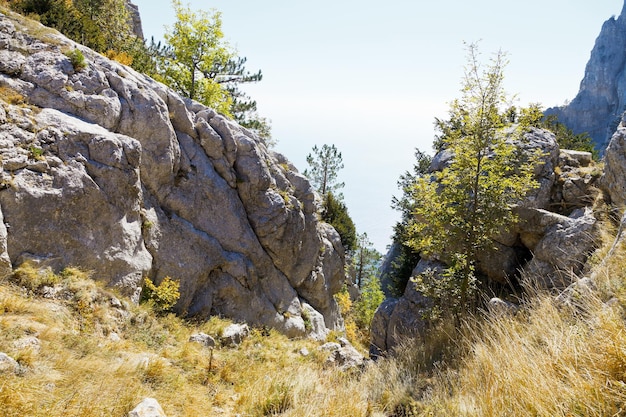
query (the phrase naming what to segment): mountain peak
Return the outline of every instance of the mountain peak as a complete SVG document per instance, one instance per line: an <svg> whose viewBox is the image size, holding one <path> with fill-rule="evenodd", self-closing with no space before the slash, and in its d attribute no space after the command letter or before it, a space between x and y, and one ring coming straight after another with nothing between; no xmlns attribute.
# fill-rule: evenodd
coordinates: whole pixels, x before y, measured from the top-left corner
<svg viewBox="0 0 626 417"><path fill-rule="evenodd" d="M548 109L545 115L556 114L558 119L577 134L586 132L590 135L600 151L604 150L621 119L622 114L626 109L626 1L619 18L612 17L605 22L596 41L585 70L585 74L576 97L566 106Z"/></svg>

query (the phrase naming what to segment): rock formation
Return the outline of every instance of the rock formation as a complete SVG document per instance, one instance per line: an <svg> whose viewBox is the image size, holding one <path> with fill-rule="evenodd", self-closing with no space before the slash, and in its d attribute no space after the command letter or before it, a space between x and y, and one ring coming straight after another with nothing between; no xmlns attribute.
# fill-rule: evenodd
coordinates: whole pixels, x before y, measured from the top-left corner
<svg viewBox="0 0 626 417"><path fill-rule="evenodd" d="M53 31L15 15L0 15L0 219L0 274L6 275L12 266L30 260L57 270L70 264L94 271L94 277L121 288L137 299L144 276L158 284L165 276L180 280L181 297L175 309L180 313L205 317L214 313L253 324L274 327L291 336L306 334L302 312L304 307L322 316L325 327L317 332L343 327L333 294L342 287L344 255L339 236L333 228L318 220L319 198L305 177L283 156L268 149L254 134L199 103L184 100L175 92L149 78L71 41ZM76 70L66 54L76 48L84 54L87 67Z"/></svg>
<svg viewBox="0 0 626 417"><path fill-rule="evenodd" d="M515 210L519 220L509 231L493 238L496 249L482 254L478 260L477 269L483 278L495 283L506 284L516 279L520 269L524 269L526 279L541 288L565 288L575 280L594 246L596 234L596 218L590 209L600 194L598 183L600 171L593 168L591 153L566 150L560 150L553 134L549 131L532 128L519 145L531 153L539 150L542 157L536 166L534 174L539 186L517 205ZM375 357L393 348L405 337L421 337L429 326L425 318L428 309L432 306L432 300L420 293L413 282L409 281L403 296L398 299L388 298L378 309L373 319L370 355ZM436 260L421 259L413 271L413 277L430 270L436 277L446 266ZM430 171L442 170L454 155L443 150L433 158Z"/></svg>
<svg viewBox="0 0 626 417"><path fill-rule="evenodd" d="M554 114L558 116L559 120L576 133L587 132L595 142L596 148L602 151L606 148L611 137L620 120L622 114L626 108L626 3L618 19L613 17L605 22L597 39L586 67L584 77L580 85L580 89L576 97L566 106L548 109L545 114Z"/></svg>
<svg viewBox="0 0 626 417"><path fill-rule="evenodd" d="M127 0L126 5L129 15L130 21L133 31L134 35L140 39L144 39L144 37L141 17L139 11L138 6L134 4L129 0Z"/></svg>

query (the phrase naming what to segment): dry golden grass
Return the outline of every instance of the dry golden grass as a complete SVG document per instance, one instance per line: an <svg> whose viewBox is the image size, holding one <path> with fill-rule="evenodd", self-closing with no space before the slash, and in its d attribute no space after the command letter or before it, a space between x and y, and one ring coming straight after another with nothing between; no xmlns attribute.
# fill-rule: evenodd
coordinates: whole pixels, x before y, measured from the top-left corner
<svg viewBox="0 0 626 417"><path fill-rule="evenodd" d="M0 86L0 99L4 100L7 103L14 105L23 105L26 101L25 97L17 91L7 86Z"/></svg>
<svg viewBox="0 0 626 417"><path fill-rule="evenodd" d="M76 269L68 269L59 275L24 264L8 282L0 282L0 349L19 361L26 371L17 375L3 375L0 385L0 416L123 416L146 396L156 397L169 416L231 415L254 416L364 416L367 409L367 392L363 392L358 373L346 373L324 365L326 354L318 350L319 342L308 340L290 340L274 331L254 330L239 348L208 348L188 341L191 334L200 330L218 337L230 322L215 318L203 323L188 323L173 315L159 316L144 306L131 306L123 317L110 306L111 293L88 279L88 274ZM36 336L41 343L39 351L17 349L13 342L26 336ZM42 299L43 286L61 287L59 300ZM121 341L114 341L109 337L114 330ZM304 347L311 353L305 356L299 352Z"/></svg>
<svg viewBox="0 0 626 417"><path fill-rule="evenodd" d="M254 330L239 348L208 348L188 341L191 333L201 331L218 337L230 322L215 318L202 323L187 322L173 315L159 316L145 306L130 306L123 313L111 307L111 292L95 284L81 270L69 269L59 276L25 265L7 282L0 282L0 350L17 359L25 371L17 375L5 374L0 381L0 416L123 416L146 396L157 398L168 416L200 416L205 415L345 417L474 416L626 416L626 330L624 325L626 298L626 248L620 243L608 260L603 258L612 244L615 229L606 229L603 247L598 251L590 271L599 290L597 295L577 299L574 307L556 303L551 296L539 294L528 300L517 315L473 319L460 332L449 326L432 331L427 341L407 343L394 358L371 363L362 371L345 372L325 365L326 353L318 350L319 342L308 340L290 340L274 331ZM41 342L40 350L19 350L14 342L26 336L37 336ZM40 294L43 285L63 286L64 296L57 300L42 299ZM111 340L113 331L122 339L118 341ZM305 356L299 352L304 347L311 353Z"/></svg>

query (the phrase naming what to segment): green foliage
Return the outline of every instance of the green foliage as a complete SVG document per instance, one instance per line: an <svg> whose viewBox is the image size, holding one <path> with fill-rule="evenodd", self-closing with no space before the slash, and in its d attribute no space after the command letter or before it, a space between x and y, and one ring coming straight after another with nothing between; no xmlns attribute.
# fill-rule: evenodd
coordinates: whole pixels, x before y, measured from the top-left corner
<svg viewBox="0 0 626 417"><path fill-rule="evenodd" d="M174 8L177 20L172 27L168 27L164 36L166 44L161 50L158 58L158 67L157 77L161 81L178 91L181 95L198 101L227 115L231 115L230 110L232 103L232 98L229 92L218 82L218 78L224 75L218 70L228 64L233 57L233 53L227 48L222 30L221 14L214 10L210 13L203 11L194 12L188 7L184 7L179 0L173 0L172 4Z"/></svg>
<svg viewBox="0 0 626 417"><path fill-rule="evenodd" d="M354 304L355 318L358 327L362 329L369 329L376 310L380 304L384 301L385 297L381 287L379 278L375 275L370 275L361 288L361 294Z"/></svg>
<svg viewBox="0 0 626 417"><path fill-rule="evenodd" d="M382 254L373 248L373 244L369 239L366 233L356 235L356 248L352 254L350 272L352 276L352 281L361 289L366 280L371 276L376 274L378 270L380 262L382 258Z"/></svg>
<svg viewBox="0 0 626 417"><path fill-rule="evenodd" d="M392 261L391 270L387 272L385 279L390 283L389 288L384 289L393 297L400 297L404 292L409 279L414 268L420 259L419 252L408 245L404 244L410 239L409 226L413 220L414 201L413 186L418 179L423 177L427 174L432 161L432 157L419 149L415 149L415 161L412 171L406 171L400 178L397 184L403 195L399 198L393 196L391 207L401 213L401 220L394 227L393 241L398 247L398 256Z"/></svg>
<svg viewBox="0 0 626 417"><path fill-rule="evenodd" d="M304 175L309 178L313 185L322 196L332 192L336 198L342 199L342 194L337 191L344 187L344 183L337 180L339 170L344 168L342 159L342 155L334 145L330 145L324 144L320 150L316 144L312 150L313 152L308 155L306 160L310 167L304 171Z"/></svg>
<svg viewBox="0 0 626 417"><path fill-rule="evenodd" d="M72 1L60 0L21 0L9 3L11 7L18 12L37 18L44 25L55 28L73 40L100 52L110 49L123 50L128 42L133 42L136 38L132 32L129 16L124 0L76 0Z"/></svg>
<svg viewBox="0 0 626 417"><path fill-rule="evenodd" d="M40 161L45 159L43 155L44 151L42 148L33 145L29 147L29 157L30 157L36 160Z"/></svg>
<svg viewBox="0 0 626 417"><path fill-rule="evenodd" d="M166 276L158 286L155 286L153 282L148 278L145 278L141 298L142 301L151 304L157 313L164 313L169 312L176 303L180 297L179 287L181 282L173 280L169 277Z"/></svg>
<svg viewBox="0 0 626 417"><path fill-rule="evenodd" d="M78 72L83 70L86 66L85 58L83 54L79 49L76 48L66 53L66 56L69 58L74 70Z"/></svg>
<svg viewBox="0 0 626 417"><path fill-rule="evenodd" d="M449 307L457 315L473 305L477 278L475 272L476 257L480 252L493 249L492 237L513 225L517 219L511 209L536 184L533 178L534 157L530 157L510 142L511 135L516 135L522 141L522 130L505 133L503 129L511 126L502 107L507 102L502 83L503 79L504 57L501 52L495 55L487 69L483 70L478 60L477 46L471 43L468 47L468 63L463 81L462 97L451 104L449 121L438 121L441 145L455 156L446 168L427 177L418 178L412 185L414 218L409 226L410 237L407 243L414 249L428 256L441 259L449 266L448 275L456 291Z"/></svg>
<svg viewBox="0 0 626 417"><path fill-rule="evenodd" d="M558 121L558 117L555 115L544 116L543 109L540 103L533 103L527 108L523 108L519 117L519 123L525 127L534 127L546 129L552 131L555 135L557 142L561 149L567 149L580 151L591 152L594 160L599 160L600 156L598 151L594 146L592 138L586 133L576 134L570 129Z"/></svg>
<svg viewBox="0 0 626 417"><path fill-rule="evenodd" d="M333 226L340 236L343 245L346 252L352 252L356 247L357 242L356 237L356 229L354 223L348 213L347 207L330 192L325 195L322 217L323 220Z"/></svg>

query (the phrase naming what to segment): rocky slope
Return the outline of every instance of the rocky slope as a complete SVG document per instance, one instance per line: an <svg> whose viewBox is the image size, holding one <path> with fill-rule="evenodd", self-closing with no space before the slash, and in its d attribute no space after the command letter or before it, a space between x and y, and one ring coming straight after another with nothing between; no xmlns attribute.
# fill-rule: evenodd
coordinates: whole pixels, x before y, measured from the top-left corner
<svg viewBox="0 0 626 417"><path fill-rule="evenodd" d="M545 114L554 114L558 116L559 120L576 133L587 132L593 138L597 149L604 151L612 135L620 121L621 116L626 108L626 3L619 17L613 17L605 22L597 39L586 67L584 77L581 83L579 92L575 98L566 106L548 109Z"/></svg>
<svg viewBox="0 0 626 417"><path fill-rule="evenodd" d="M281 155L271 151L252 133L198 103L183 100L176 93L153 80L70 41L54 31L20 17L0 14L0 189L0 261L3 275L27 259L57 270L71 264L94 271L94 275L138 298L143 276L158 282L168 275L181 281L181 298L176 307L178 312L201 317L218 314L258 325L274 327L293 337L312 332L321 338L327 330L343 326L333 295L342 286L344 257L340 239L334 229L318 220L319 200L308 181ZM85 55L86 68L75 67L67 55L76 48Z"/></svg>

